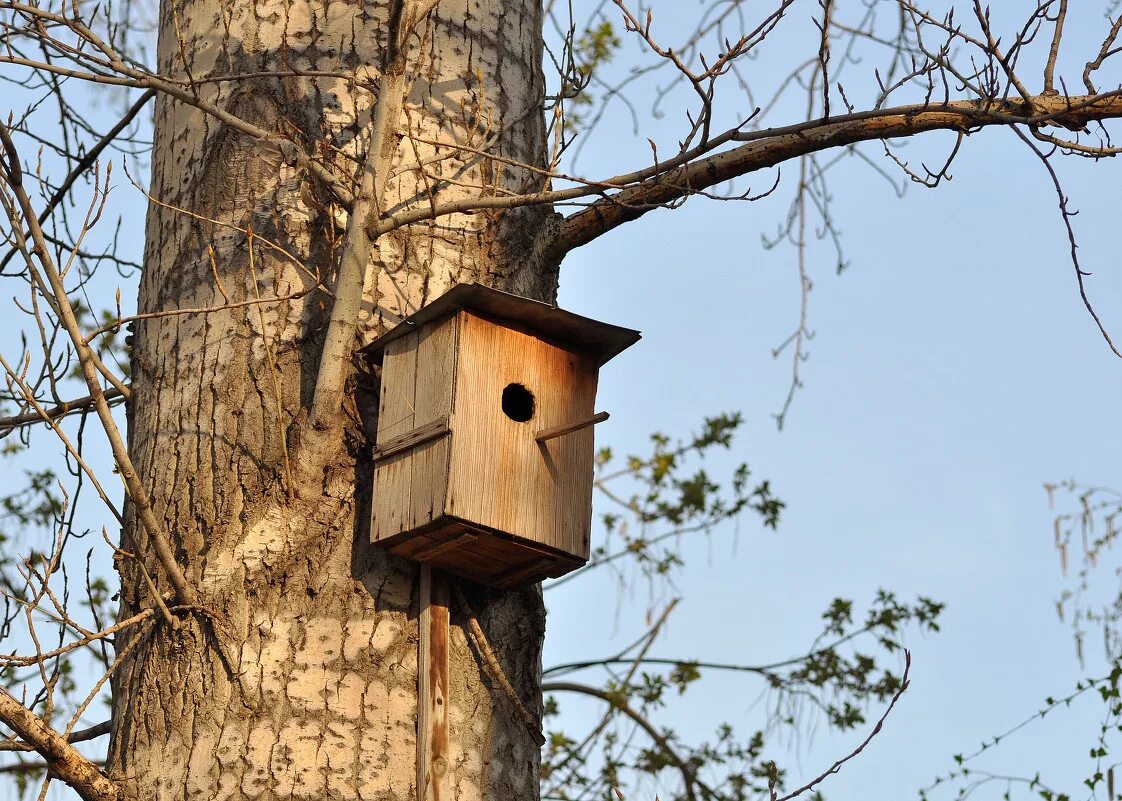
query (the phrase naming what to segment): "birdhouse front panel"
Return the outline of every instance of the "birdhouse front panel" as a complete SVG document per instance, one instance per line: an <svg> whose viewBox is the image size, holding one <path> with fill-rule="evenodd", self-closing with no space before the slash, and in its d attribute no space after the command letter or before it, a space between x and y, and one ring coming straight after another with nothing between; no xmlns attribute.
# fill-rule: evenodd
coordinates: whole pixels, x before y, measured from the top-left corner
<svg viewBox="0 0 1122 801"><path fill-rule="evenodd" d="M535 438L541 431L590 417L594 412L598 368L591 357L464 311L460 316L459 349L451 465L447 511L451 514L584 560L588 559L592 501L593 431L591 427L542 442Z"/></svg>

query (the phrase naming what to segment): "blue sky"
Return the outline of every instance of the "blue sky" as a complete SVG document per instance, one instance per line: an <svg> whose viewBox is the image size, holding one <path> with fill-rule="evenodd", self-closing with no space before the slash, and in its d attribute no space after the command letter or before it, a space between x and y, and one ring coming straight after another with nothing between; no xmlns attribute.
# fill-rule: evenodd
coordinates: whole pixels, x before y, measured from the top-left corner
<svg viewBox="0 0 1122 801"><path fill-rule="evenodd" d="M688 548L690 566L675 582L684 602L674 615L662 652L752 663L799 654L817 631L817 617L836 594L866 602L877 587L946 601L943 634L914 639L914 684L877 746L832 784L834 797L889 797L924 782L956 753L1034 711L1040 701L1073 685L1078 668L1069 631L1056 617L1053 603L1062 583L1043 482L1069 478L1117 484L1120 437L1115 425L1122 373L1080 305L1051 198L1018 205L988 190L994 172L1019 169L1015 159L993 153L999 132L961 162L955 184L940 193L881 200L875 221L846 224L855 265L839 279L822 269L812 297L813 340L801 390L782 434L770 417L780 407L790 368L771 359L769 348L785 336L798 309L791 254L761 253L755 240L743 241L738 222L763 208L724 208L698 203L671 215L662 213L569 260L561 300L579 311L641 328L645 340L604 369L599 404L614 416L598 430L599 441L622 451L643 453L652 429L685 436L704 414L735 409L745 413L745 431L727 460L744 459L789 503L778 533L746 518L735 540L729 527ZM576 583L552 593L546 663L610 650L590 643L589 616L611 607L604 596ZM1070 778L1073 758L1084 754L1093 731L1084 720L1074 741L1054 725L1031 730L1039 765ZM1099 242L1081 214L1084 251L1101 254L1093 286L1104 314L1121 294L1105 236ZM723 679L710 702L691 705L691 719L718 721L731 714L728 697L754 697L751 681ZM1003 236L1001 254L967 244L992 238L969 230L981 206L989 206L993 229L1029 234ZM621 622L604 621L625 642L642 624L645 596L640 589ZM1103 189L1087 184L1080 208L1089 209Z"/></svg>
<svg viewBox="0 0 1122 801"><path fill-rule="evenodd" d="M818 630L818 616L834 595L867 602L877 587L946 601L942 634L913 637L913 684L878 740L824 788L828 797L882 799L911 796L960 753L1036 711L1046 696L1068 692L1080 675L1070 632L1057 618L1053 601L1063 587L1043 482L1070 478L1117 485L1122 364L1108 349L1081 303L1052 184L1038 161L1007 131L985 131L967 138L949 183L932 192L912 185L903 200L856 159L833 174L834 206L851 267L836 277L829 248L819 243L811 252L810 327L815 331L800 390L782 433L773 424L791 376L789 360L769 355L796 325L799 299L794 252L760 247L786 213L789 194L746 205L692 200L676 212L660 211L571 255L563 268L561 302L572 309L643 330L644 340L602 371L600 405L614 414L596 435L617 450L643 452L652 429L685 436L708 413L741 409L747 422L727 463L745 459L789 504L777 534L746 518L736 538L730 528L687 547L690 566L676 581L679 605L660 653L754 663L800 654ZM1066 159L1060 169L1072 206L1091 298L1116 339L1122 338L1122 276L1117 268L1118 164ZM999 772L1042 775L1068 790L1087 774L1098 709L1089 703L1029 728L976 766ZM607 651L599 642L616 630L621 644L642 628L646 597L640 588L618 618L611 615L612 580L603 576L600 589L575 583L551 593L546 664ZM664 719L702 737L722 719L750 726L759 685L747 678L716 678ZM796 751L808 779L857 744L864 733L837 738L821 733ZM936 147L911 145L900 152L916 161L946 152L949 137L935 134ZM610 171L591 146L582 158L586 174ZM1070 34L1082 49L1089 45L1094 18ZM1087 650L1090 669L1101 651L1092 632ZM979 797L998 798L1005 786L994 787ZM617 117L620 142L631 134ZM589 622L605 610L602 629Z"/></svg>
<svg viewBox="0 0 1122 801"><path fill-rule="evenodd" d="M961 752L1037 710L1044 697L1067 692L1080 674L1069 631L1056 617L1053 602L1062 586L1043 483L1070 477L1119 486L1121 362L1110 353L1081 304L1049 176L1010 133L988 130L966 140L949 183L931 192L912 186L902 200L867 167L852 159L833 172L835 210L851 266L836 277L830 249L819 243L811 250L810 357L784 431L777 431L772 416L781 407L790 377L790 362L769 353L796 325L799 296L793 251L762 249L760 233L771 233L787 211L786 183L776 196L750 205L693 200L674 212L658 211L568 256L561 277L561 304L578 312L642 330L645 338L602 370L599 405L613 417L597 429L598 441L620 452L643 452L653 429L684 437L708 414L739 409L746 421L733 451L706 466L714 472L744 460L789 504L778 532L764 531L753 517L686 545L690 567L676 578L672 594L682 596L659 653L740 662L770 661L802 653L819 629L819 615L834 596L852 597L863 607L878 587L947 602L942 634L911 638L914 684L873 746L824 787L829 797L878 800L911 796ZM1072 205L1091 296L1110 331L1122 340L1122 278L1117 257L1119 164L1067 159L1060 168ZM638 584L617 604L617 585L603 575L551 591L545 665L610 652L642 630L648 597ZM1098 708L1087 704L1027 730L981 764L996 771L1025 774L1039 770L1058 785L1084 777ZM708 677L661 720L687 736L704 737L725 719L749 732L760 687L749 678ZM647 163L647 134L672 147L682 119L673 113L635 135L623 115L609 117L578 163L583 174L600 176ZM836 738L822 731L778 756L797 757L793 779L812 776L857 743L863 731ZM697 9L664 3L659 24L682 28ZM933 160L951 144L944 134L901 152ZM1069 41L1090 48L1099 17L1074 22ZM794 30L800 36L810 27L806 9ZM869 80L857 64L849 81ZM795 108L776 122L798 119ZM121 178L117 193L133 193Z"/></svg>

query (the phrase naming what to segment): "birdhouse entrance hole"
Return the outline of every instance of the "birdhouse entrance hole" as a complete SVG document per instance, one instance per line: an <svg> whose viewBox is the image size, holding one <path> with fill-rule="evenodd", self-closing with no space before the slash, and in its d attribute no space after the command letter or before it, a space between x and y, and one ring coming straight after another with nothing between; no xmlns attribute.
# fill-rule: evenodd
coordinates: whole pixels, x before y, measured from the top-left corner
<svg viewBox="0 0 1122 801"><path fill-rule="evenodd" d="M517 422L528 422L533 418L535 410L535 401L532 392L520 383L512 383L503 388L501 404L503 412L511 419Z"/></svg>

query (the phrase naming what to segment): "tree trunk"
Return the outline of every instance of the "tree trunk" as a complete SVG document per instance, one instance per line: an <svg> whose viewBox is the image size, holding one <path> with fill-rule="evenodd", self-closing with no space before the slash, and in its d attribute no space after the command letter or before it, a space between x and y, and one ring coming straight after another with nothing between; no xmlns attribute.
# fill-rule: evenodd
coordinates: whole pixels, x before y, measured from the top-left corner
<svg viewBox="0 0 1122 801"><path fill-rule="evenodd" d="M416 796L417 566L387 555L367 544L371 488L370 435L375 429L377 377L359 363L340 408L347 415L342 443L323 469L301 463L300 440L331 303L331 283L346 215L323 188L276 146L244 137L191 106L163 97L157 107L145 262L138 311L213 310L149 318L135 325L129 447L157 515L167 524L187 579L200 589L200 609L178 611L178 631L163 623L119 639L109 769L135 799L366 799ZM169 0L160 5L159 72L189 81L197 97L292 140L349 176L362 157L390 10L387 2ZM547 156L541 104L542 11L539 0L445 0L409 40L410 87L399 126L400 138L387 191L389 205L424 201L429 192L525 191L543 180L532 171L421 142L439 138L499 153L516 163L541 165ZM556 294L556 269L538 254L556 217L546 208L461 216L395 233L377 242L368 273L361 333L366 340L460 281L477 281L548 301ZM464 635L463 616L453 607L450 650L449 750L427 797L536 799L539 753L533 734L485 673ZM539 590L504 593L465 588L510 680L528 708L540 712L540 657L545 618ZM158 578L160 570L142 529L131 519L123 537L122 616L153 603L144 572ZM359 76L348 77L291 75L309 71Z"/></svg>

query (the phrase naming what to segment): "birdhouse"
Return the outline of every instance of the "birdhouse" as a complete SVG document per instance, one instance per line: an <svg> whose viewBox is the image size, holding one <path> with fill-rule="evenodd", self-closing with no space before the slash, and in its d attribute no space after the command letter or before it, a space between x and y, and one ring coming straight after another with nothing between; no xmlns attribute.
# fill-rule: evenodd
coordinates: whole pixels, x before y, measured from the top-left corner
<svg viewBox="0 0 1122 801"><path fill-rule="evenodd" d="M475 284L461 284L401 322L365 349L381 367L371 540L394 553L493 587L511 588L565 574L583 565L589 558L594 446L593 425L608 417L594 409L599 366L640 339L638 332L595 321L548 305Z"/></svg>

